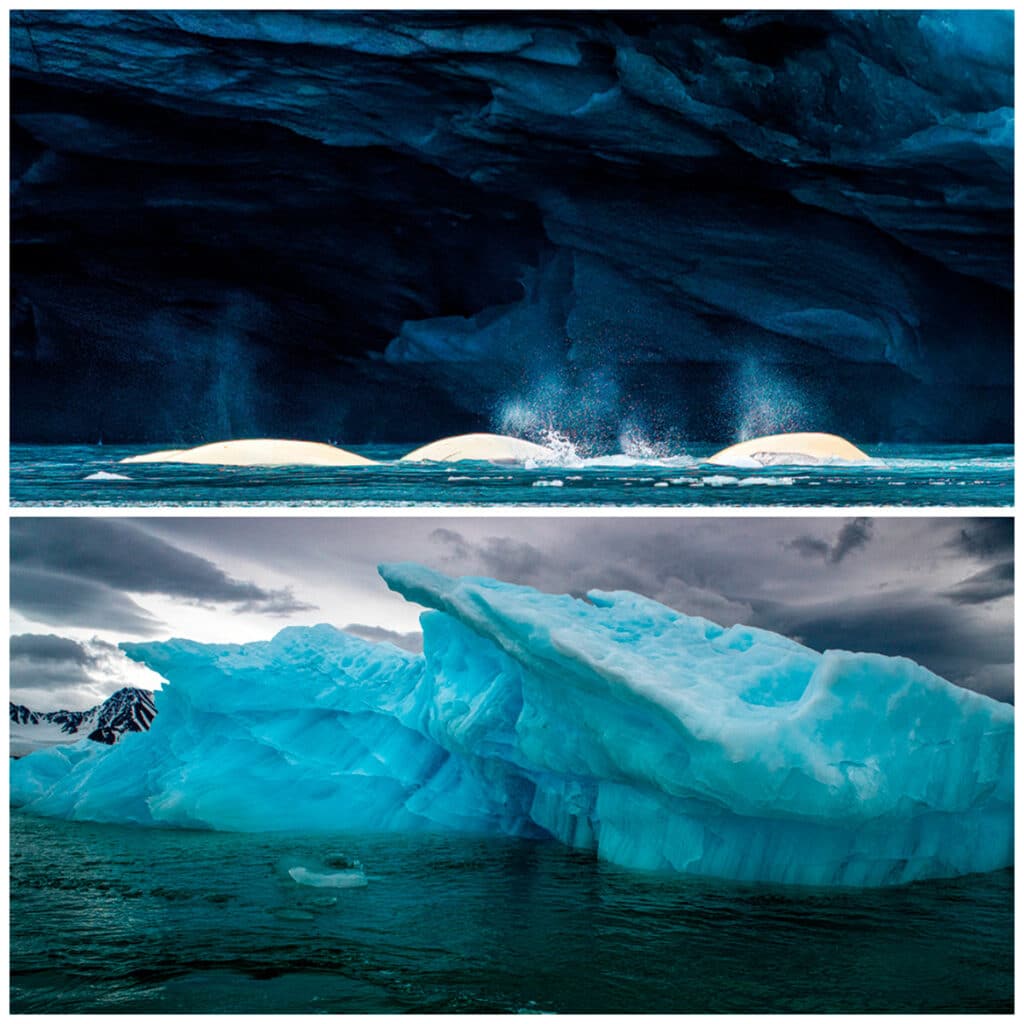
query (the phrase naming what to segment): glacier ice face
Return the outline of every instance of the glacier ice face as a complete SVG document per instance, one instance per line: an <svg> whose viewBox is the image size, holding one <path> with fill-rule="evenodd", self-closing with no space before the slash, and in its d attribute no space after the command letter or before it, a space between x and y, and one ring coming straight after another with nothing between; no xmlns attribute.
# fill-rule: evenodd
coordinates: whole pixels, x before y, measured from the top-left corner
<svg viewBox="0 0 1024 1024"><path fill-rule="evenodd" d="M1013 11L98 11L15 10L10 24L13 437L21 441L118 441L190 446L213 437L337 437L348 443L403 442L495 428L488 411L560 380L562 430L575 429L575 398L596 368L615 380L621 411L588 412L587 439L607 449L630 414L721 444L739 435L745 402L733 400L735 368L753 359L806 398L797 423L782 409L753 431L827 430L864 441L1013 441Z"/></svg>
<svg viewBox="0 0 1024 1024"><path fill-rule="evenodd" d="M11 765L12 802L36 813L90 820L229 829L454 829L556 839L624 866L740 879L817 884L880 885L1001 868L1013 862L1013 709L952 685L906 659L835 651L820 654L770 632L686 616L636 594L592 592L587 602L484 579L454 579L407 563L380 568L389 587L423 606L424 655L354 638L329 626L286 629L266 643L209 646L180 640L125 645L125 651L169 680L157 696L159 713L149 734L129 735L116 747L84 750L82 744L33 754Z"/></svg>

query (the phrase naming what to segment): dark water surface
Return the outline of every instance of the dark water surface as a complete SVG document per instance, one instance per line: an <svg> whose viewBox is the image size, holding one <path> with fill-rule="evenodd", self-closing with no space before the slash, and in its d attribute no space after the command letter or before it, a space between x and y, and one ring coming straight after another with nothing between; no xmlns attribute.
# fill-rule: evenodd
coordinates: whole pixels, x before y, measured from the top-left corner
<svg viewBox="0 0 1024 1024"><path fill-rule="evenodd" d="M582 459L564 450L558 464L535 468L478 463L418 464L396 462L416 445L351 446L351 450L385 464L355 467L235 467L141 464L119 465L121 458L155 450L162 446L11 446L11 500L14 505L89 506L177 505L292 506L341 505L615 506L718 507L753 506L1001 506L1013 503L1013 446L869 445L870 463L835 466L785 466L753 470L709 465L701 461L719 448L705 443L658 459L621 455Z"/></svg>
<svg viewBox="0 0 1024 1024"><path fill-rule="evenodd" d="M378 1012L1013 1011L1013 871L886 890L801 889L667 878L621 871L553 844L453 836L282 836L152 830L45 820L14 812L11 821L11 1010L17 1012ZM363 888L329 889L299 885L287 874L290 867L330 863L340 855L361 860L369 883Z"/></svg>

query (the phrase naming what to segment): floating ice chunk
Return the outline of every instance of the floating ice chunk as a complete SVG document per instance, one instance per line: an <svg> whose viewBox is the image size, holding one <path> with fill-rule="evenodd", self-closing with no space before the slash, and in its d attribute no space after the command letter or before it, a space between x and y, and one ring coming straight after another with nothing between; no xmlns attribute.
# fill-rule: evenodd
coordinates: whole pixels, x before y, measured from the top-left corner
<svg viewBox="0 0 1024 1024"><path fill-rule="evenodd" d="M361 869L347 870L328 873L312 871L302 866L297 866L289 869L288 874L298 884L321 888L349 888L362 887L368 884L365 874Z"/></svg>
<svg viewBox="0 0 1024 1024"><path fill-rule="evenodd" d="M559 488L564 486L564 481L560 479L556 479L552 480L538 480L533 482L532 487L548 487Z"/></svg>
<svg viewBox="0 0 1024 1024"><path fill-rule="evenodd" d="M132 478L126 475L102 471L98 471L88 475L82 479L86 481L130 481Z"/></svg>
<svg viewBox="0 0 1024 1024"><path fill-rule="evenodd" d="M714 487L733 485L741 487L760 486L790 486L794 484L796 478L790 477L747 477L741 478L725 475L713 475L703 478L703 483Z"/></svg>

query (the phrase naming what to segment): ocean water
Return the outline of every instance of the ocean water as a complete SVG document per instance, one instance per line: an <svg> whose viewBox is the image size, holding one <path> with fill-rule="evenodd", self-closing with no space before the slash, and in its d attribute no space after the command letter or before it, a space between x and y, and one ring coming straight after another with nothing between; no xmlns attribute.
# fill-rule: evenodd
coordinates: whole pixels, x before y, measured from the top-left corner
<svg viewBox="0 0 1024 1024"><path fill-rule="evenodd" d="M885 890L827 890L745 885L625 872L552 843L443 835L253 835L142 829L47 820L16 812L11 816L11 1012L704 1012L1013 1011L1013 871ZM328 889L296 884L288 869L344 862L361 861L368 883L358 888Z"/></svg>
<svg viewBox="0 0 1024 1024"><path fill-rule="evenodd" d="M416 445L395 446L351 446L351 450L386 464L346 468L299 467L255 468L146 464L118 465L121 458L170 446L67 446L13 445L11 451L11 502L15 505L58 506L266 506L367 505L378 506L445 505L508 506L912 506L1007 506L1013 503L1013 446L869 445L872 461L863 465L783 466L753 470L713 466L700 462L718 448L708 443L653 455L581 455L568 444L560 449L553 464L540 467L463 463L445 465L398 463L398 459Z"/></svg>

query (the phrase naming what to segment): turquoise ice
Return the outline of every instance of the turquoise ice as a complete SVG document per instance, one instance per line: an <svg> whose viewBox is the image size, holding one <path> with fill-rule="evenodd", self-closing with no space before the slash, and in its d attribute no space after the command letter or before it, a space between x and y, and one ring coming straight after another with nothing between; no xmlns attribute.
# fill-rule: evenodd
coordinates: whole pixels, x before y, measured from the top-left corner
<svg viewBox="0 0 1024 1024"><path fill-rule="evenodd" d="M84 820L230 830L456 830L552 838L624 867L756 881L875 886L997 869L1013 864L1013 708L953 685L907 659L837 651L818 653L782 636L747 626L722 627L628 592L590 592L587 601L480 578L452 579L414 564L381 566L389 587L423 606L424 655L355 638L330 626L285 629L268 642L214 646L181 640L123 645L127 654L165 677L152 730L106 747L86 741L29 755L11 765L12 802L35 813Z"/></svg>

